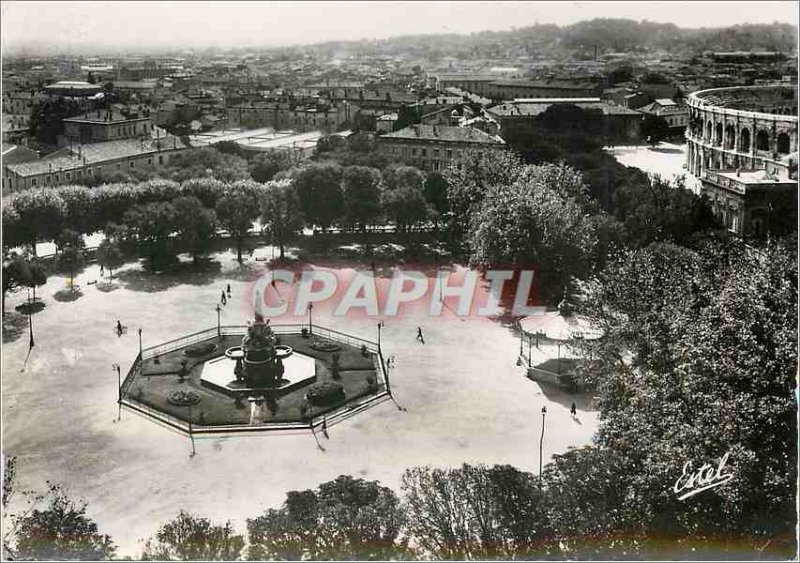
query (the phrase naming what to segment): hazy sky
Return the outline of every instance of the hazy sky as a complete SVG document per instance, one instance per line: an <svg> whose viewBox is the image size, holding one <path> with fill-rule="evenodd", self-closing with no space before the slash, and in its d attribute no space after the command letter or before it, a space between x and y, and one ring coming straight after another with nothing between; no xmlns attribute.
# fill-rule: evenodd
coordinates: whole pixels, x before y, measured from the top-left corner
<svg viewBox="0 0 800 563"><path fill-rule="evenodd" d="M799 3L786 1L720 2L599 2L477 2L473 1L445 2L198 2L178 1L90 2L66 1L44 2L4 0L2 5L2 40L5 53L24 47L51 45L65 46L139 48L183 46L271 46L313 43L341 39L382 38L399 35L448 32L465 33L490 29L499 30L541 23L564 25L599 17L616 17L674 23L682 27L717 27L746 23L797 22Z"/></svg>

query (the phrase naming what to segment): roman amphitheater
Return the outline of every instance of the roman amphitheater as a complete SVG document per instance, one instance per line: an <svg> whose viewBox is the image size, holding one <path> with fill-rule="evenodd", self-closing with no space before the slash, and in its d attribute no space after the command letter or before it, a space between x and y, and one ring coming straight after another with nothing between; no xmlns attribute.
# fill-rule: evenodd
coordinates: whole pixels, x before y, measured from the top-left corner
<svg viewBox="0 0 800 563"><path fill-rule="evenodd" d="M745 169L752 170L763 169L770 173L789 175L796 161L798 125L797 108L797 88L793 85L735 87L703 90L691 94L688 99L690 115L689 126L686 131L687 145L687 168L694 176L701 178L706 170Z"/></svg>

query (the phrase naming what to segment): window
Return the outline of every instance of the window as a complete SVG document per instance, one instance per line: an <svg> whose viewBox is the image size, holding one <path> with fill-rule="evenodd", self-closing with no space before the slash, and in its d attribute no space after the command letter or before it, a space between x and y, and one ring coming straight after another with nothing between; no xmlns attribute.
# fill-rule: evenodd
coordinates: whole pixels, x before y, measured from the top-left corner
<svg viewBox="0 0 800 563"><path fill-rule="evenodd" d="M87 173L88 175L92 176L93 174L93 170L92 168L88 168Z"/></svg>
<svg viewBox="0 0 800 563"><path fill-rule="evenodd" d="M438 149L434 149L433 152L433 156L437 158L440 156L440 150Z"/></svg>
<svg viewBox="0 0 800 563"><path fill-rule="evenodd" d="M48 185L51 183L51 176L49 175L47 175L45 179L45 184Z"/></svg>
<svg viewBox="0 0 800 563"><path fill-rule="evenodd" d="M161 155L159 155L158 159L158 163L161 164L163 164L163 156Z"/></svg>
<svg viewBox="0 0 800 563"><path fill-rule="evenodd" d="M81 178L82 176L82 172L83 171L79 170L77 171L76 172L76 178Z"/></svg>
<svg viewBox="0 0 800 563"><path fill-rule="evenodd" d="M131 161L129 164L130 168L133 169L135 168L135 161Z"/></svg>
<svg viewBox="0 0 800 563"><path fill-rule="evenodd" d="M416 156L417 154L417 150L416 148L412 148L411 150L411 154L412 156Z"/></svg>
<svg viewBox="0 0 800 563"><path fill-rule="evenodd" d="M35 178L34 177L31 181L31 185L32 187L36 187L37 183L37 179Z"/></svg>
<svg viewBox="0 0 800 563"><path fill-rule="evenodd" d="M421 151L421 156L423 156L423 157L427 156L427 150L424 148L422 148Z"/></svg>
<svg viewBox="0 0 800 563"><path fill-rule="evenodd" d="M57 173L55 176L55 182L60 182L60 174Z"/></svg>
<svg viewBox="0 0 800 563"><path fill-rule="evenodd" d="M66 172L65 175L65 179L66 181L70 181L71 179L71 174L70 172Z"/></svg>
<svg viewBox="0 0 800 563"><path fill-rule="evenodd" d="M121 163L117 163L116 166L117 169L121 169Z"/></svg>
<svg viewBox="0 0 800 563"><path fill-rule="evenodd" d="M453 151L451 149L447 149L446 151L446 155L447 159L451 159Z"/></svg>
<svg viewBox="0 0 800 563"><path fill-rule="evenodd" d="M152 158L148 158L147 161L148 166L152 165Z"/></svg>

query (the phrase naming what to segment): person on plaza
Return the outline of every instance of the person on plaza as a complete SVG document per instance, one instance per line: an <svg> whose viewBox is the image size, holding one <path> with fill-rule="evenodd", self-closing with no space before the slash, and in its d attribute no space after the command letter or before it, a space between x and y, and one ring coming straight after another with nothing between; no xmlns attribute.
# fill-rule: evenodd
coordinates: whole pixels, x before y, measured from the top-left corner
<svg viewBox="0 0 800 563"><path fill-rule="evenodd" d="M227 284L227 296L230 297L231 295L231 289L230 284Z"/></svg>
<svg viewBox="0 0 800 563"><path fill-rule="evenodd" d="M223 305L225 305L227 304L227 300L226 295L224 291L222 291L221 296L221 301Z"/></svg>
<svg viewBox="0 0 800 563"><path fill-rule="evenodd" d="M120 320L117 320L116 327L119 336L120 335L121 335L123 331L123 328L121 324Z"/></svg>
<svg viewBox="0 0 800 563"><path fill-rule="evenodd" d="M573 417L576 416L577 410L576 404L574 401L571 406L570 412Z"/></svg>
<svg viewBox="0 0 800 563"><path fill-rule="evenodd" d="M416 339L422 343L423 344L425 344L425 342L423 334L421 327L418 327Z"/></svg>
<svg viewBox="0 0 800 563"><path fill-rule="evenodd" d="M326 418L323 418L323 422L321 427L323 434L327 440L329 437L327 430L327 423Z"/></svg>

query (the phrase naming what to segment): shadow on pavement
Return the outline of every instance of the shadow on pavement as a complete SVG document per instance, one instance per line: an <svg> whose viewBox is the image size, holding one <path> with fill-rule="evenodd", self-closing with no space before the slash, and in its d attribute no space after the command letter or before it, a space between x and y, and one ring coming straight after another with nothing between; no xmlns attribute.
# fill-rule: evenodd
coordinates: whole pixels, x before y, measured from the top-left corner
<svg viewBox="0 0 800 563"><path fill-rule="evenodd" d="M53 294L54 300L61 302L73 302L84 296L81 290L77 288L74 289L64 289L57 292Z"/></svg>
<svg viewBox="0 0 800 563"><path fill-rule="evenodd" d="M124 288L132 291L151 292L161 292L179 285L210 285L217 279L223 277L220 263L212 260L204 260L197 263L189 262L182 262L171 266L163 271L135 270L128 270L117 274L116 279L123 284Z"/></svg>
<svg viewBox="0 0 800 563"><path fill-rule="evenodd" d="M30 303L24 303L15 307L15 310L25 315L34 314L42 311L46 306L44 302L37 299L38 300Z"/></svg>
<svg viewBox="0 0 800 563"><path fill-rule="evenodd" d="M573 403L575 403L579 418L581 412L593 412L597 410L593 404L593 395L583 392L570 393L555 386L541 381L536 381L540 387L543 393L548 400L555 402L569 409Z"/></svg>
<svg viewBox="0 0 800 563"><path fill-rule="evenodd" d="M9 312L3 315L3 343L9 343L18 340L28 327L28 320L25 315L14 312L14 313Z"/></svg>

